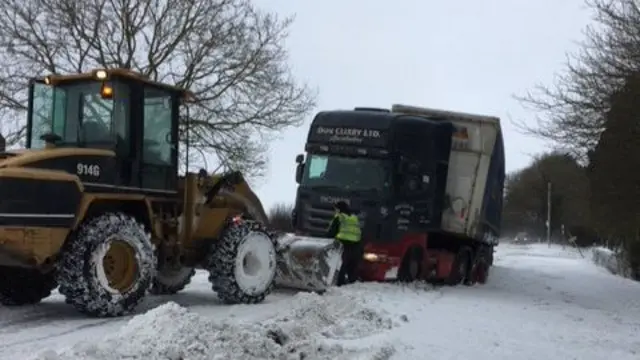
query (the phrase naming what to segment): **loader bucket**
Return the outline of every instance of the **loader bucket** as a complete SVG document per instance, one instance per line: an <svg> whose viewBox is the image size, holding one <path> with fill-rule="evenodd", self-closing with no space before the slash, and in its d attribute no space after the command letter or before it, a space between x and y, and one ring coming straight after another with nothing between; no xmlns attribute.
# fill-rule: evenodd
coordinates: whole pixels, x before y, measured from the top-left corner
<svg viewBox="0 0 640 360"><path fill-rule="evenodd" d="M277 287L297 289L311 291L322 291L334 285L339 270L342 263L342 245L329 238L309 237L290 234L284 234L277 239L278 248L277 271L275 281Z"/></svg>

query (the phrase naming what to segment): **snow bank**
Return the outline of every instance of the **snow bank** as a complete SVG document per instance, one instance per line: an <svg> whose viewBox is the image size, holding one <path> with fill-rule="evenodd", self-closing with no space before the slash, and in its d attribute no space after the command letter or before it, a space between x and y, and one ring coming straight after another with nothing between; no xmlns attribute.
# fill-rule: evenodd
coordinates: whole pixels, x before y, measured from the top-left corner
<svg viewBox="0 0 640 360"><path fill-rule="evenodd" d="M234 323L205 318L173 302L168 303L133 318L118 332L98 342L82 343L58 352L49 350L35 358L41 360L78 360L93 359L98 360L133 359L157 360L244 359L374 359L381 360L390 358L396 350L393 346L383 344L365 349L349 348L333 340L362 339L396 327L397 323L381 310L367 306L367 299L340 289L332 289L323 296L310 293L299 294L292 298L287 311L259 324L243 323Z"/></svg>
<svg viewBox="0 0 640 360"><path fill-rule="evenodd" d="M592 261L597 265L605 268L612 273L627 277L628 271L625 267L621 259L619 254L607 248L603 247L594 247L592 250Z"/></svg>

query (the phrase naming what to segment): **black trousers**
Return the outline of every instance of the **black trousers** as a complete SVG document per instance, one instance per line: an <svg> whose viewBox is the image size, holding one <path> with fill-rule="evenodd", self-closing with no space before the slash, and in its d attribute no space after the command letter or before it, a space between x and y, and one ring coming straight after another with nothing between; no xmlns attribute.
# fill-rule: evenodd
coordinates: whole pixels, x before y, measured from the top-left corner
<svg viewBox="0 0 640 360"><path fill-rule="evenodd" d="M362 258L364 248L362 241L356 242L340 241L343 246L342 264L338 274L337 285L340 286L352 283L357 280L357 275L358 267Z"/></svg>

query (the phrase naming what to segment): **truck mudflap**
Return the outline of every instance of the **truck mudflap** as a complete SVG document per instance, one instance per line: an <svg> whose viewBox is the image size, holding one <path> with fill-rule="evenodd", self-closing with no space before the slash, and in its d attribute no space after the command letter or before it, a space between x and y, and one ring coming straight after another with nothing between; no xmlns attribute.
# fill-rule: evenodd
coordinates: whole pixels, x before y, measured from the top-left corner
<svg viewBox="0 0 640 360"><path fill-rule="evenodd" d="M296 289L310 291L323 291L335 284L338 272L342 263L342 245L330 238L309 237L292 234L282 234L277 239L277 268L275 280L276 287Z"/></svg>

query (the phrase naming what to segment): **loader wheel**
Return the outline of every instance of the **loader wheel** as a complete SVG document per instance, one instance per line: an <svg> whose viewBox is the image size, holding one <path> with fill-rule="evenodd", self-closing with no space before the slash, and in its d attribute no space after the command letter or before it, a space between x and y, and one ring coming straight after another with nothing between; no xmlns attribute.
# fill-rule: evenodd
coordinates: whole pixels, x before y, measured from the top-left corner
<svg viewBox="0 0 640 360"><path fill-rule="evenodd" d="M218 240L208 258L209 277L213 290L217 293L219 298L226 303L233 304L241 303L250 304L262 302L269 293L273 290L276 271L276 248L275 239L269 236L260 223L247 220L235 223L230 223Z"/></svg>
<svg viewBox="0 0 640 360"><path fill-rule="evenodd" d="M191 278L195 275L195 268L185 267L177 269L160 269L156 275L148 292L154 295L167 295L174 294L182 290L191 282Z"/></svg>
<svg viewBox="0 0 640 360"><path fill-rule="evenodd" d="M78 310L91 316L102 317L120 316L131 312L143 299L155 275L157 261L149 235L141 224L132 217L124 214L109 213L96 217L81 225L68 241L56 266L60 293L66 297L66 302L75 306Z"/></svg>
<svg viewBox="0 0 640 360"><path fill-rule="evenodd" d="M0 304L7 306L12 306L29 305L38 303L43 299L48 297L53 289L57 286L54 275L51 273L44 274L36 270L23 268L14 267L0 266Z"/></svg>

